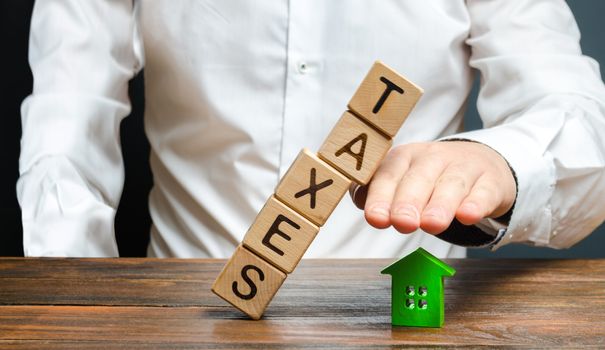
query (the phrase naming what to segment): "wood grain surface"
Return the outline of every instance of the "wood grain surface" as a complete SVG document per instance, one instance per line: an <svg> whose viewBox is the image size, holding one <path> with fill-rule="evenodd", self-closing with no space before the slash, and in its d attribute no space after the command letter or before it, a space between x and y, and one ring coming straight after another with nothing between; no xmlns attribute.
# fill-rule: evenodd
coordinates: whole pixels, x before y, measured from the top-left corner
<svg viewBox="0 0 605 350"><path fill-rule="evenodd" d="M0 348L21 349L145 348L176 349L204 348L209 349L343 348L364 349L377 348L474 347L571 348L605 348L605 260L445 260L457 270L456 276L445 281L445 326L441 329L392 327L390 323L390 278L378 272L391 261L383 260L303 260L294 273L289 276L260 321L254 321L210 292L210 286L225 263L221 260L131 259L44 259L0 258Z"/></svg>

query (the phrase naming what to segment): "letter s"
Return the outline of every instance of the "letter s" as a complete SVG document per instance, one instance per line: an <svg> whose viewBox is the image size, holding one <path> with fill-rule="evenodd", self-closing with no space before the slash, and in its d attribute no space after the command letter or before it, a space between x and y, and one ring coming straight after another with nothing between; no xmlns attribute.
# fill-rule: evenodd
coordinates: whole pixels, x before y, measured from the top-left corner
<svg viewBox="0 0 605 350"><path fill-rule="evenodd" d="M260 281L264 281L264 274L262 270L256 266L252 265L245 265L241 271L241 275L243 279L250 287L250 292L247 294L243 294L239 291L237 287L238 284L236 280L232 284L232 290L235 295L244 300L249 300L255 297L257 293L257 287L250 277L247 274L248 270L254 270L258 273Z"/></svg>

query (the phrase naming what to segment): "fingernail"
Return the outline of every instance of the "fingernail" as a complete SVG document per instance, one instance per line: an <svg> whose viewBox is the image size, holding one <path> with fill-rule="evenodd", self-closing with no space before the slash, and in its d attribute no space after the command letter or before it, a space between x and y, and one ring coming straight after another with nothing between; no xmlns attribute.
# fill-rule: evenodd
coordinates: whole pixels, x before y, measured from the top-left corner
<svg viewBox="0 0 605 350"><path fill-rule="evenodd" d="M370 213L378 215L384 217L388 217L389 215L389 209L384 205L382 205L378 204L380 205L375 205L370 211Z"/></svg>
<svg viewBox="0 0 605 350"><path fill-rule="evenodd" d="M418 219L419 215L417 208L415 206L408 204L395 208L397 209L394 212L395 215L400 216L407 216L416 220Z"/></svg>
<svg viewBox="0 0 605 350"><path fill-rule="evenodd" d="M438 207L433 207L423 212L423 216L433 217L439 219L444 219L445 217L443 209Z"/></svg>

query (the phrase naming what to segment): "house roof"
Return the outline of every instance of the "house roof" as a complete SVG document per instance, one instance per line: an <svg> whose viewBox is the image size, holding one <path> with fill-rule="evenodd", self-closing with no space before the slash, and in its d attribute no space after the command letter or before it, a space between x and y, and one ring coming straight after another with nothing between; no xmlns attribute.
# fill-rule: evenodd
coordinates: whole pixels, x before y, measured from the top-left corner
<svg viewBox="0 0 605 350"><path fill-rule="evenodd" d="M417 250L411 253L388 266L381 271L382 274L389 274L393 276L409 273L409 271L428 270L434 271L438 276L452 276L456 273L455 269L440 260L422 248L418 248Z"/></svg>

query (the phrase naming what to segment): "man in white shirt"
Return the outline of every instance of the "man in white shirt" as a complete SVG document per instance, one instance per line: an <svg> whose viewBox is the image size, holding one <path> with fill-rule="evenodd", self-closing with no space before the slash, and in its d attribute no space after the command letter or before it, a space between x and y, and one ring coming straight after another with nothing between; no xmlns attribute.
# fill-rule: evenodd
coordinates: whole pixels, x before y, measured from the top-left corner
<svg viewBox="0 0 605 350"><path fill-rule="evenodd" d="M515 241L558 248L569 247L589 234L605 217L602 205L605 192L605 92L596 62L580 53L578 28L563 0L448 0L424 2L376 1L120 1L45 0L36 2L31 26L30 62L34 76L34 90L22 105L23 136L18 197L22 207L25 255L57 256L117 256L113 222L123 183L123 167L118 136L120 120L130 112L126 82L145 66L146 132L150 142L154 186L148 199L153 223L148 255L162 257L228 257L301 148L317 150L374 60L380 59L425 89L425 94L394 141L395 147L380 167L369 189L363 217L348 200L341 203L307 252L306 257L395 257L422 246L439 257L463 257L465 245L498 247ZM480 71L482 80L478 106L485 129L461 134L462 118L473 77L472 67ZM395 227L382 232L371 227ZM364 204L362 188L357 203ZM433 142L445 138L459 141Z"/></svg>

